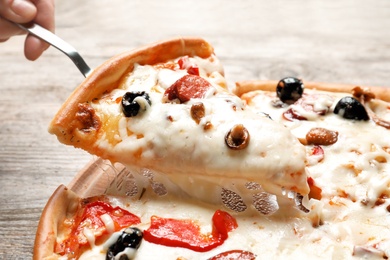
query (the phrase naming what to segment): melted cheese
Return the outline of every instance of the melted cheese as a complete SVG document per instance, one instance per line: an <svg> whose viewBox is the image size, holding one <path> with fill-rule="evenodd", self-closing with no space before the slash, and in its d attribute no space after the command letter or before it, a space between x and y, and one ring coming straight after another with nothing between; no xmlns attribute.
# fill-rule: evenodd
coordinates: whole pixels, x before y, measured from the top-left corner
<svg viewBox="0 0 390 260"><path fill-rule="evenodd" d="M113 232L115 229L114 223L112 219L109 214L102 214L104 215L100 215L102 216L100 217L104 224L108 233L113 233Z"/></svg>
<svg viewBox="0 0 390 260"><path fill-rule="evenodd" d="M338 132L338 140L334 145L321 146L324 151L323 159L319 160L320 155L310 156L312 145L307 146L308 160L308 175L314 179L316 185L322 189L322 197L320 201L312 199L306 202L308 207L313 211L309 214L317 214L320 219L321 225L311 231L310 235L306 233L301 234L300 243L309 243L315 248L322 250L329 248L333 258L342 259L355 257L360 258L380 258L384 255L390 256L390 221L388 208L390 204L389 196L390 178L390 156L388 148L390 143L390 130L377 125L372 121L363 121L347 120L332 112L336 104L342 97L351 95L344 93L328 93L312 90L305 90L305 93L318 97L313 105L322 109L329 107L328 113L321 115L307 111L298 104L283 108L277 108L273 106L271 100L275 99L275 94L261 91L244 97L255 111L263 111L269 114L274 120L283 123L296 137L304 139L307 132L314 127L319 127ZM283 113L291 107L309 120L302 121L298 120L290 121L283 119ZM377 108L383 118L390 115L388 104L380 101L373 100L369 105ZM306 246L300 246L296 248L297 255L306 253L302 250ZM317 237L316 241L311 239Z"/></svg>
<svg viewBox="0 0 390 260"><path fill-rule="evenodd" d="M221 246L208 252L200 253L185 249L165 247L144 241L134 255L134 259L153 259L162 255L170 259L207 259L219 253L233 249L246 250L255 253L260 259L372 259L390 256L390 220L389 216L390 158L390 131L370 121L346 120L332 113L334 106L340 98L349 94L337 94L306 90L305 93L317 97L307 101L314 111L307 111L299 103L278 109L271 104L276 94L259 91L246 96L249 107L236 97L226 92L226 86L219 73L215 59L210 65L207 61L196 58L201 67L201 76L212 82L214 89L203 99L191 100L185 104L161 103L164 91L187 72L155 68L151 66L136 66L134 72L126 78L119 89L114 90L93 106L96 111L117 117L121 112L116 100L129 90L143 90L149 93L153 110L144 102L146 109L141 116L133 118L120 118L114 128L118 128L115 145L104 135L98 145L109 148L120 161L139 167L147 167L155 171L153 177L147 177L147 181L152 184L162 182L170 191L178 187L190 194L190 198L178 192L156 197L149 187L140 200L112 198L111 203L125 208L142 218L140 229L148 228L151 216L195 219L206 233L210 228L210 218L215 211L223 206L217 204L204 204L195 197L213 203L221 190L214 187L228 187L235 190L242 180L259 182L267 191L274 192L282 187L296 187L305 191L306 175L302 169L305 165L307 173L322 191L320 200L303 197L303 204L310 212L291 211L290 207L282 208L271 216L261 215L251 206L243 213L232 213L238 221L238 228L229 234L229 239ZM334 145L322 146L324 154L310 154L313 146L308 145L303 149L296 138L305 139L306 133L315 126L338 132L338 140ZM223 138L231 126L239 123L245 125L251 135L251 143L242 154L226 149ZM113 233L110 239L102 245L94 245L91 251L85 253L82 259L104 259L107 248L116 240L118 233ZM189 116L190 105L201 101L205 107L206 114L198 124ZM372 101L369 105L381 118L388 119L390 114L387 104ZM309 120L303 121L286 121L282 114L290 107ZM212 122L213 131L204 131L207 122ZM288 173L300 172L301 176L286 177ZM316 112L328 110L324 116ZM174 166L167 160L176 159ZM270 115L271 121L263 113Z"/></svg>
<svg viewBox="0 0 390 260"><path fill-rule="evenodd" d="M311 155L311 146L307 146L307 166L308 174L322 190L320 200L304 198L303 203L311 212L289 212L284 208L270 216L261 215L252 208L243 213L231 213L237 220L239 228L229 233L229 239L221 246L208 252L200 253L185 249L167 247L143 241L135 254L133 259L153 259L162 255L168 259L207 259L219 253L234 249L246 250L255 253L259 259L382 259L390 254L390 221L388 209L390 202L384 194L388 194L390 183L390 156L389 152L390 136L389 130L379 126L370 121L356 121L344 119L332 113L335 103L346 94L336 94L318 99L320 110L331 107L326 115L310 114L312 119L307 121L288 121L283 119L282 114L290 107L276 108L271 105L274 94L259 92L247 100L255 113L265 112L271 116L273 120L282 123L299 138L303 138L312 127L321 127L338 131L339 135L336 144L322 147L325 155ZM196 220L205 232L210 231L210 218L218 206L201 202L192 198L171 195L157 196L148 188L140 200L130 198L112 197L110 203L126 208L142 218L139 229L149 228L151 215ZM93 255L98 259L104 259L107 245L94 247L92 251L100 253ZM124 194L125 191L116 190L117 185L113 184L114 189L108 189L114 195ZM310 94L326 94L321 92L305 90ZM385 115L383 109L377 108ZM159 175L154 180L159 181Z"/></svg>
<svg viewBox="0 0 390 260"><path fill-rule="evenodd" d="M203 59L197 57L191 58L200 68L200 75L212 84L204 98L194 98L185 103L165 102L164 91L188 72L181 70L174 70L146 65L136 65L133 72L124 79L120 87L102 97L92 105L99 116L111 118L120 118L117 123L110 126L116 133L113 141L107 133L111 130L105 129L97 145L104 151L108 152L101 157L114 159L126 165L147 168L163 173L174 183L194 196L197 191L192 184L201 180L203 176L207 176L208 187L229 185L233 179L243 179L260 183L265 190L272 193L279 194L285 189L306 194L308 190L304 168L305 152L304 148L290 132L264 115L248 110L242 100L228 92L221 73L220 64L217 59ZM124 117L121 111L121 104L117 101L128 91L144 91L149 94L151 106L144 99L141 103L144 110L134 117ZM250 137L249 145L244 150L231 150L225 143L225 136L232 127L241 124L248 130ZM200 102L205 106L205 115L198 124L191 116L191 106ZM206 200L212 199L202 193L204 197L197 195L197 197Z"/></svg>

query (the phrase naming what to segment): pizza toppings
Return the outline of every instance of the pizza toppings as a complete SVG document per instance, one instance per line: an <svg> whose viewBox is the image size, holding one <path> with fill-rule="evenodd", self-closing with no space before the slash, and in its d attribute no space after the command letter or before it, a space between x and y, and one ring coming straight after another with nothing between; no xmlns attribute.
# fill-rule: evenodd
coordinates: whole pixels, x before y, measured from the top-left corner
<svg viewBox="0 0 390 260"><path fill-rule="evenodd" d="M76 122L78 122L79 126L77 128L86 133L88 133L92 131L95 131L99 129L101 125L101 121L99 119L96 115L95 111L89 104L81 103L79 104L78 105L78 110L75 115Z"/></svg>
<svg viewBox="0 0 390 260"><path fill-rule="evenodd" d="M303 93L304 87L303 82L299 79L292 77L287 77L280 80L277 85L276 90L277 95L282 102L289 104L291 104L300 99Z"/></svg>
<svg viewBox="0 0 390 260"><path fill-rule="evenodd" d="M348 96L341 98L340 100L336 105L334 109L334 113L339 115L346 119L363 120L369 120L369 117L365 108L358 100L352 97Z"/></svg>
<svg viewBox="0 0 390 260"><path fill-rule="evenodd" d="M228 233L238 227L236 220L228 213L217 209L212 218L212 229L211 233L202 234L198 224L192 220L184 219L181 220L169 218L163 218L155 216L151 217L151 223L150 228L144 231L144 237L146 241L171 247L182 247L199 252L206 252L223 244L228 237Z"/></svg>
<svg viewBox="0 0 390 260"><path fill-rule="evenodd" d="M307 120L307 118L303 116L302 116L297 113L291 108L287 109L283 114L283 118L289 121L300 120Z"/></svg>
<svg viewBox="0 0 390 260"><path fill-rule="evenodd" d="M188 56L184 56L179 59L178 62L180 69L185 70L187 70L187 73L192 75L196 75L199 76L199 68L197 64L193 62L191 62Z"/></svg>
<svg viewBox="0 0 390 260"><path fill-rule="evenodd" d="M251 252L242 250L231 250L229 251L223 252L219 254L208 259L209 260L229 260L233 259L240 260L254 260L256 259L256 255Z"/></svg>
<svg viewBox="0 0 390 260"><path fill-rule="evenodd" d="M199 102L200 103L196 103L191 106L191 110L190 111L192 119L198 124L199 124L201 119L205 116L205 107L203 103Z"/></svg>
<svg viewBox="0 0 390 260"><path fill-rule="evenodd" d="M322 196L322 189L316 185L314 179L312 177L308 177L308 183L310 188L309 197L317 200L321 200Z"/></svg>
<svg viewBox="0 0 390 260"><path fill-rule="evenodd" d="M358 87L353 88L352 91L353 96L359 100L364 104L365 102L369 102L370 100L375 99L375 94L370 91L370 90L366 88L362 88L357 86Z"/></svg>
<svg viewBox="0 0 390 260"><path fill-rule="evenodd" d="M190 74L184 76L175 82L173 85L166 89L165 96L171 101L177 99L182 103L189 101L192 98L204 98L209 90L212 86L207 80L199 76Z"/></svg>
<svg viewBox="0 0 390 260"><path fill-rule="evenodd" d="M306 134L306 138L307 144L320 145L331 145L337 142L338 136L338 132L336 131L329 130L325 128L321 128L317 127L312 129Z"/></svg>
<svg viewBox="0 0 390 260"><path fill-rule="evenodd" d="M143 237L142 231L137 228L131 227L125 229L120 235L114 244L109 247L106 256L106 260L124 259L133 259L134 251L139 248Z"/></svg>
<svg viewBox="0 0 390 260"><path fill-rule="evenodd" d="M140 111L145 111L147 107L151 105L151 103L149 95L143 91L139 91L141 92L127 92L123 95L122 100L122 110L125 116L128 117L133 117L137 115Z"/></svg>
<svg viewBox="0 0 390 260"><path fill-rule="evenodd" d="M327 114L331 107L333 103L333 98L328 95L324 94L303 94L301 98L297 100L294 104L291 104L287 110L283 113L283 117L288 121L301 120L316 120L319 116L323 116Z"/></svg>
<svg viewBox="0 0 390 260"><path fill-rule="evenodd" d="M225 138L225 142L227 146L231 149L236 150L240 150L245 149L248 145L249 144L250 136L248 131L242 124L238 124L238 125L233 126L226 135Z"/></svg>
<svg viewBox="0 0 390 260"><path fill-rule="evenodd" d="M308 162L309 165L313 165L320 162L324 159L324 152L323 148L319 145L315 145L311 147L307 158ZM306 139L305 139L303 144L306 145L307 143Z"/></svg>
<svg viewBox="0 0 390 260"><path fill-rule="evenodd" d="M72 224L70 234L64 241L56 245L56 252L62 255L67 255L71 258L76 257L81 253L83 247L93 244L106 233L118 231L131 225L140 223L140 218L125 210L119 207L114 207L107 203L102 201L94 201L83 206L83 210L80 210L78 215L72 220Z"/></svg>
<svg viewBox="0 0 390 260"><path fill-rule="evenodd" d="M375 95L368 89L364 89L360 87L355 87L352 91L354 97L360 101L366 109L369 116L376 124L385 128L390 129L390 121L385 120L379 116L375 113L370 105L370 101L375 98ZM389 108L386 109L390 109L390 106Z"/></svg>

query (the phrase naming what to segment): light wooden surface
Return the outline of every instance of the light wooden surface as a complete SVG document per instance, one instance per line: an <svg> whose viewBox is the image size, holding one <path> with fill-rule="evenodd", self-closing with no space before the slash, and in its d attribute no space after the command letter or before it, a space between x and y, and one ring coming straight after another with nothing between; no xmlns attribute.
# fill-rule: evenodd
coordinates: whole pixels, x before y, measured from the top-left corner
<svg viewBox="0 0 390 260"><path fill-rule="evenodd" d="M141 45L175 36L202 36L214 45L216 53L223 62L227 79L233 87L235 81L253 79L279 79L286 76L297 76L309 81L348 83L362 85L390 86L390 0L367 1L363 0L318 1L280 1L251 0L243 1L204 0L166 0L162 1L144 0L69 0L56 2L56 33L79 50L91 67L95 67L111 56ZM0 45L0 259L30 259L36 229L41 212L49 197L58 185L70 183L74 175L86 165L93 157L82 151L59 144L56 138L47 133L47 126L56 111L75 86L82 80L82 76L69 59L54 48L49 49L37 62L28 62L23 55L23 37L17 37Z"/></svg>

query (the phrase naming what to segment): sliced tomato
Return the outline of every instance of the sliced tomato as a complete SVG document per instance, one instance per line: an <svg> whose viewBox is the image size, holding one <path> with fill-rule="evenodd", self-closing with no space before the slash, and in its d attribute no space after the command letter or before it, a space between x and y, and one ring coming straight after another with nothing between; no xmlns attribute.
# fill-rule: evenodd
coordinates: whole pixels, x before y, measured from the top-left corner
<svg viewBox="0 0 390 260"><path fill-rule="evenodd" d="M215 256L208 259L209 260L233 260L231 259L238 260L254 260L256 259L256 255L251 252L242 250L231 250L219 254Z"/></svg>
<svg viewBox="0 0 390 260"><path fill-rule="evenodd" d="M63 255L67 255L72 257L76 257L80 255L82 247L88 246L89 242L83 231L87 228L94 237L96 242L101 237L108 232L104 223L101 218L102 215L106 214L110 216L113 221L114 227L114 232L118 231L129 226L140 223L140 218L137 216L119 207L113 207L108 203L101 201L94 201L83 206L79 213L73 221L71 228L70 236L60 243L56 245L56 252Z"/></svg>
<svg viewBox="0 0 390 260"><path fill-rule="evenodd" d="M151 223L150 228L144 231L144 239L149 242L171 247L181 247L193 250L199 252L206 252L224 243L224 242L228 237L228 232L229 232L237 228L237 222L231 215L226 212L217 209L212 218L213 229L211 233L207 233L205 234L201 233L200 226L192 220L182 219L162 218L154 215L151 219Z"/></svg>
<svg viewBox="0 0 390 260"><path fill-rule="evenodd" d="M203 98L205 95L208 89L212 87L212 86L208 81L203 78L199 76L193 75L185 75L174 83L170 87L166 89L165 94L169 100L179 99L181 103L188 101L192 98Z"/></svg>

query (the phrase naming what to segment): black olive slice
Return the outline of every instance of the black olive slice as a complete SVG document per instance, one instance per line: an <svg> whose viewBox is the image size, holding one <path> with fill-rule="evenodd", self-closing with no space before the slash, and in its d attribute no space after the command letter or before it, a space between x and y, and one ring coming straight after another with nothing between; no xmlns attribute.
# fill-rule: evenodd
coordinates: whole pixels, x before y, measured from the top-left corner
<svg viewBox="0 0 390 260"><path fill-rule="evenodd" d="M137 115L141 109L141 107L144 107L144 104L140 104L139 99L137 102L136 97L141 97L145 99L150 106L151 104L150 98L149 95L144 91L140 91L142 92L126 92L122 98L122 110L125 116L128 117L133 117Z"/></svg>
<svg viewBox="0 0 390 260"><path fill-rule="evenodd" d="M303 82L300 79L292 77L287 77L280 80L277 85L276 90L277 95L281 101L285 103L292 104L296 101L302 96L304 88Z"/></svg>
<svg viewBox="0 0 390 260"><path fill-rule="evenodd" d="M139 229L134 227L130 227L130 228L125 229L114 244L110 246L107 252L106 256L106 260L111 260L116 259L115 256L120 253L124 251L127 248L138 249L141 243L143 236L143 232ZM122 255L119 259L128 259L126 255Z"/></svg>
<svg viewBox="0 0 390 260"><path fill-rule="evenodd" d="M364 106L356 99L352 97L348 96L346 96L339 100L334 109L334 113L337 114L346 119L361 120L369 120L369 117L367 112Z"/></svg>

